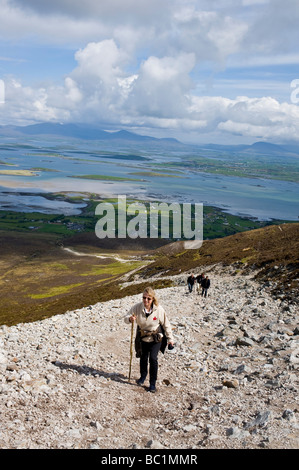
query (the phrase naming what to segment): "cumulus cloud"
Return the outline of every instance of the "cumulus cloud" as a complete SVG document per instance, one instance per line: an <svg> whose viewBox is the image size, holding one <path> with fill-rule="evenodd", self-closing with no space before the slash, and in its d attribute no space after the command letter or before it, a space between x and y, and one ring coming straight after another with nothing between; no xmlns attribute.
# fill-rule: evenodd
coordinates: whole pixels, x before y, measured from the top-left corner
<svg viewBox="0 0 299 470"><path fill-rule="evenodd" d="M247 30L246 22L232 16L229 8L219 8L219 2L172 0L154 0L150 2L146 0L113 0L96 2L89 0L82 2L78 0L54 0L50 2L41 2L37 0L0 0L0 37L7 39L31 41L33 36L43 44L68 44L77 47L79 43L83 47L90 42L97 42L111 38L115 40L131 54L140 55L145 49L149 56L153 55L161 57L181 53L195 53L197 61L206 60L223 60L237 49L239 44Z"/></svg>
<svg viewBox="0 0 299 470"><path fill-rule="evenodd" d="M53 85L36 89L25 86L13 79L8 82L6 93L8 105L6 109L6 117L15 123L17 118L19 122L28 123L28 117L33 121L49 121L72 122L77 121L105 123L113 128L122 125L137 128L158 128L197 133L210 133L237 134L252 138L284 140L298 140L299 120L299 107L290 103L280 103L272 97L252 98L241 96L231 99L219 96L197 96L193 94L193 83L189 76L196 62L194 54L181 54L176 57L150 57L142 63L137 73L131 76L125 72L127 56L111 39L98 43L91 43L76 52L77 67L65 79L63 84L59 86Z"/></svg>
<svg viewBox="0 0 299 470"><path fill-rule="evenodd" d="M246 33L248 28L245 22L217 11L202 11L195 8L188 7L184 7L176 12L175 17L178 34L174 35L174 43L175 47L188 52L195 52L198 61L205 60L224 61L229 55L235 53L239 48L239 44Z"/></svg>
<svg viewBox="0 0 299 470"><path fill-rule="evenodd" d="M192 81L190 77L190 73L195 65L195 59L194 54L183 54L177 57L164 57L160 59L156 57L150 57L141 65L140 72L134 83L128 102L128 107L133 111L136 116L153 116L161 118L173 118L184 116L188 105L189 100L188 95L192 86Z"/></svg>
<svg viewBox="0 0 299 470"><path fill-rule="evenodd" d="M296 50L299 13L298 0L289 0L287 8L277 0L152 0L115 0L96 2L92 0L54 0L50 3L36 0L0 0L0 38L28 44L37 40L42 46L73 47L76 66L52 82L23 85L21 78L5 77L6 101L0 108L0 123L26 124L38 121L80 122L101 123L109 128L131 127L142 129L173 129L179 133L190 132L199 135L205 133L239 134L250 138L299 139L299 126L298 107L293 103L280 102L275 95L275 85L273 81L268 93L254 97L255 90L246 89L247 77L242 81L243 87L236 83L234 90L230 85L230 95L222 88L222 96L213 96L204 88L200 70L209 63L211 74L218 70L225 70L227 63L246 68L250 65L259 66L286 63L298 64L298 55ZM254 86L260 84L256 78Z"/></svg>
<svg viewBox="0 0 299 470"><path fill-rule="evenodd" d="M0 124L10 124L21 125L35 122L63 120L68 120L70 116L70 112L67 108L61 107L63 103L59 104L59 89L50 87L46 88L42 87L38 88L33 88L28 86L24 86L17 80L12 78L5 80L5 102L0 108Z"/></svg>

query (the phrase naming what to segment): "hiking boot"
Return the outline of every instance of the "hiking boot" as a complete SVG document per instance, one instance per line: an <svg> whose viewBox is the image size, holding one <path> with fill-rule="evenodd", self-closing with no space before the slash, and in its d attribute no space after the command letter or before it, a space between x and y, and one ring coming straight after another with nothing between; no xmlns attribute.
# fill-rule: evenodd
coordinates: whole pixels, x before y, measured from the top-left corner
<svg viewBox="0 0 299 470"><path fill-rule="evenodd" d="M154 393L156 392L156 388L154 384L150 384L150 386L148 390L149 392Z"/></svg>
<svg viewBox="0 0 299 470"><path fill-rule="evenodd" d="M140 377L136 382L138 385L142 386L144 384L145 378Z"/></svg>

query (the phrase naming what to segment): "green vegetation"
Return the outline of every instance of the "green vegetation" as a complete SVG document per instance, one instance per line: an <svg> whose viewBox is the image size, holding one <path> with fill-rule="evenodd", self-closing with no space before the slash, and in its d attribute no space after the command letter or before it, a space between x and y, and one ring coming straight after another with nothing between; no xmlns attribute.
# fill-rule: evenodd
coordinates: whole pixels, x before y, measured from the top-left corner
<svg viewBox="0 0 299 470"><path fill-rule="evenodd" d="M53 234L65 238L80 233L94 232L97 223L101 218L95 215L96 207L101 202L96 195L90 194L87 202L87 206L83 208L80 215L65 216L60 214L45 214L37 212L26 213L11 211L0 211L0 230L8 231L46 233ZM240 232L254 229L269 225L281 223L283 221L261 221L229 214L216 207L203 206L203 235L204 239L209 239L220 238ZM87 196L67 196L62 193L47 196L52 199L58 198L71 202L81 202ZM113 204L115 211L115 218L116 238L118 233L118 199L105 199L105 202ZM127 199L127 207L133 203L142 203L146 208L148 213L153 210L147 201ZM175 240L172 236L173 218L171 210L169 213L169 239L165 240L168 242ZM127 214L127 223L136 216ZM158 237L162 236L159 223ZM148 237L150 237L150 229L148 220ZM194 206L191 206L193 218L194 216ZM160 205L160 200L155 202Z"/></svg>
<svg viewBox="0 0 299 470"><path fill-rule="evenodd" d="M156 168L182 169L229 176L252 178L258 178L275 179L287 181L299 182L299 165L298 157L278 157L262 155L223 154L214 152L211 156L195 154L186 154L183 161L156 164ZM205 151L206 155L210 152Z"/></svg>
<svg viewBox="0 0 299 470"><path fill-rule="evenodd" d="M77 216L70 216L66 217L62 215L44 214L36 212L30 213L25 213L10 211L0 211L0 230L21 232L25 231L26 232L51 233L58 235L68 236L78 232L84 228L84 223L81 218L79 224L77 224Z"/></svg>
<svg viewBox="0 0 299 470"><path fill-rule="evenodd" d="M17 166L14 164L5 162L1 160L0 161L0 165L9 166Z"/></svg>
<svg viewBox="0 0 299 470"><path fill-rule="evenodd" d="M98 302L138 294L148 285L148 277L159 274L158 279L150 284L155 288L172 286L172 279L163 279L163 275L169 276L187 271L202 272L208 266L212 266L218 263L231 266L237 272L251 273L253 268L258 269L257 274L264 282L271 278L277 283L278 295L281 285L293 295L298 286L298 233L299 223L284 224L240 233L225 238L206 241L200 249L186 250L182 243L165 245L156 250L137 251L136 242L131 251L123 249L120 256L127 261L116 260L117 248L103 250L95 239L85 234L65 239L63 245L73 247L74 252L63 249L60 238L53 234L21 232L1 232L0 257L0 287L1 291L0 314L0 324L12 325L22 322L31 322L91 305ZM136 271L142 283L132 283L124 288L122 275L126 274L126 281L133 281ZM105 257L99 258L101 252Z"/></svg>
<svg viewBox="0 0 299 470"><path fill-rule="evenodd" d="M59 170L52 169L40 167L35 167L30 169L32 170L30 171L36 171L51 172L59 172Z"/></svg>
<svg viewBox="0 0 299 470"><path fill-rule="evenodd" d="M0 232L0 287L1 291L0 312L0 324L10 325L22 322L35 321L71 309L79 308L85 305L91 292L97 297L111 291L105 287L116 281L117 288L115 292L120 288L116 280L121 276L143 266L147 261L142 261L137 246L134 251L124 250L118 255L118 249L104 249L97 245L98 240L91 234L77 234L78 238L70 236L62 236L58 233L44 233L11 230Z"/></svg>
<svg viewBox="0 0 299 470"><path fill-rule="evenodd" d="M114 262L107 265L103 267L103 266L98 267L94 266L93 267L91 272L83 274L82 276L97 275L101 274L102 275L107 275L107 273L110 277L114 277L125 273L129 271L134 270L143 266L145 262L141 261L136 261L134 262L126 263Z"/></svg>
<svg viewBox="0 0 299 470"><path fill-rule="evenodd" d="M29 294L29 297L33 299L42 299L52 297L70 292L73 288L80 286L81 286L85 283L76 283L78 284L73 284L64 286L60 286L54 287L42 293L38 294Z"/></svg>

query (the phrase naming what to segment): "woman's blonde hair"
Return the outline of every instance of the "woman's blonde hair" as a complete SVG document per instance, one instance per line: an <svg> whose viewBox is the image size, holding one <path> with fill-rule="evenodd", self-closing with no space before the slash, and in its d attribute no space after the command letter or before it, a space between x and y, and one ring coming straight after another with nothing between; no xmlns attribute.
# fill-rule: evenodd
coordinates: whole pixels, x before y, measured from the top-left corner
<svg viewBox="0 0 299 470"><path fill-rule="evenodd" d="M156 296L155 291L150 287L148 287L144 289L143 294L146 294L150 296L153 300L152 304L153 304L157 306L158 306L158 300Z"/></svg>

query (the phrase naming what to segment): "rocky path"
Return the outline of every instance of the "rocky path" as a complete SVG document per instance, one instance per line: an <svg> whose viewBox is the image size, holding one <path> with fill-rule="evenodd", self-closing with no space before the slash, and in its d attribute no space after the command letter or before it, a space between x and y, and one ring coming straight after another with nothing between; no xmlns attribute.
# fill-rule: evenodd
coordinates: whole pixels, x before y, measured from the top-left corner
<svg viewBox="0 0 299 470"><path fill-rule="evenodd" d="M131 306L141 299L141 295L101 303L34 323L0 328L0 448L13 449L145 449L241 449L266 448L299 449L298 391L299 343L298 314L295 307L271 298L267 291L250 278L212 270L209 274L212 284L209 297L205 299L195 293L187 294L186 275L175 277L176 286L156 291L172 323L176 344L175 349L159 355L159 374L156 394L151 394L134 382L139 376L138 360L133 356L132 379L128 384L130 348L130 326L124 324L123 317Z"/></svg>

